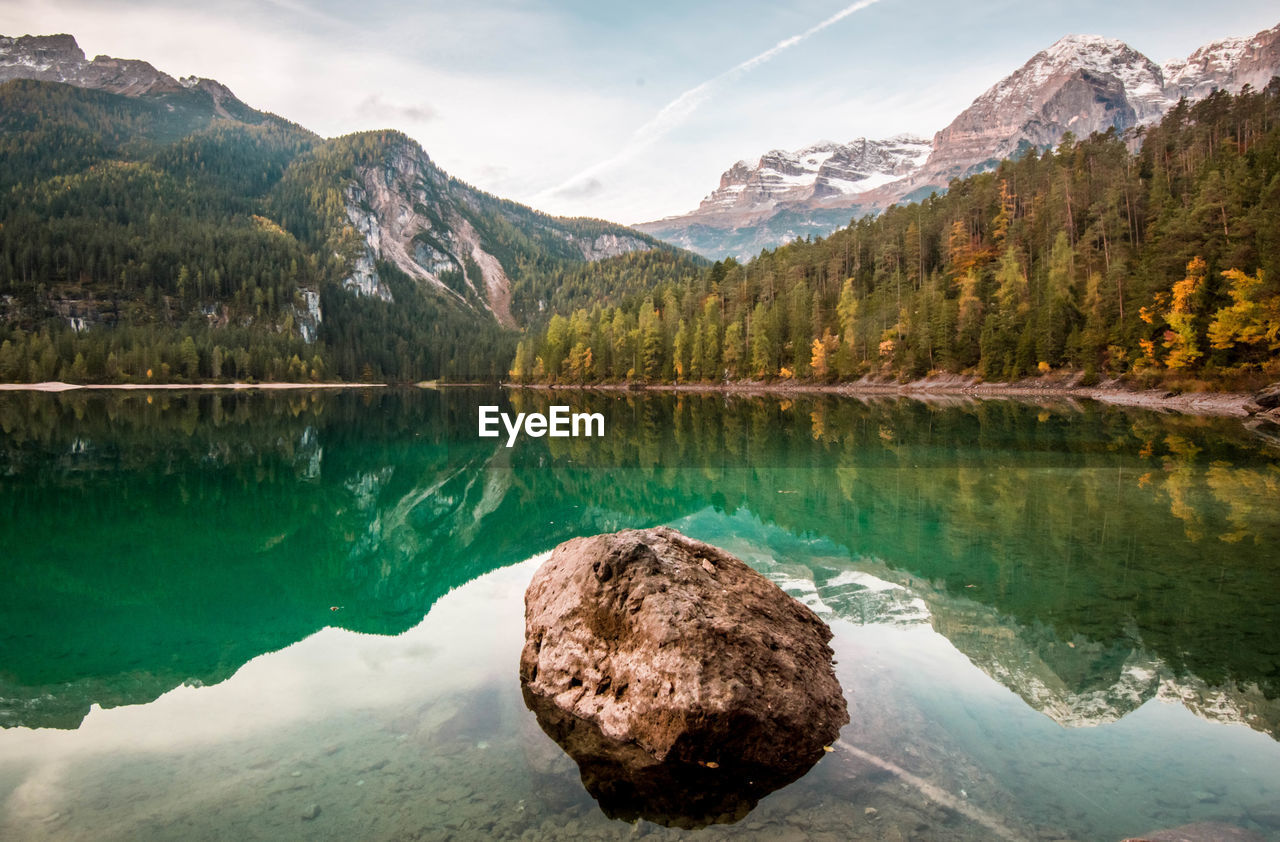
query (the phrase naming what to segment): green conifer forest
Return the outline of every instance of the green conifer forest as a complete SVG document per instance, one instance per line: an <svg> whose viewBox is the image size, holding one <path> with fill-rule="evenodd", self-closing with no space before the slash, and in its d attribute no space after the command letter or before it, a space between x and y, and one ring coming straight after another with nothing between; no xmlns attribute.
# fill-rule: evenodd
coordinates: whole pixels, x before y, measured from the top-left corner
<svg viewBox="0 0 1280 842"><path fill-rule="evenodd" d="M1108 377L1248 383L1280 375L1280 81L1262 90L1214 94L1194 105L1182 102L1158 124L1125 137L1112 131L1086 138L1066 137L1058 148L1005 161L993 171L955 181L945 193L862 219L823 239L797 241L743 263L730 260L664 279L645 294L587 304L551 318L544 329L520 341L511 370L516 379L580 383L626 380L685 382L787 378L833 383L873 374L908 379L949 371L1003 381L1060 369L1083 372L1085 383Z"/></svg>

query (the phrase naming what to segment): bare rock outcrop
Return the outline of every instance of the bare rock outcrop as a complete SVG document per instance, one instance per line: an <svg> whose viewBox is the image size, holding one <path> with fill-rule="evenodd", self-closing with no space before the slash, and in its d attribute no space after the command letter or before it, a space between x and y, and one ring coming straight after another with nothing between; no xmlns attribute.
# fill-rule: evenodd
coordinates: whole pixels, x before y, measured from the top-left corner
<svg viewBox="0 0 1280 842"><path fill-rule="evenodd" d="M42 36L25 35L17 37L0 36L0 83L16 78L58 82L133 97L171 94L193 89L202 91L210 97L215 112L222 117L232 116L225 106L230 104L237 113L246 108L228 88L214 80L194 77L175 78L144 61L118 58L100 55L89 61L73 36L64 34Z"/></svg>
<svg viewBox="0 0 1280 842"><path fill-rule="evenodd" d="M1258 392L1253 396L1253 402L1263 409L1272 410L1280 408L1280 383L1274 383Z"/></svg>
<svg viewBox="0 0 1280 842"><path fill-rule="evenodd" d="M559 546L534 577L526 595L526 637L519 667L525 699L543 727L579 764L584 783L608 814L688 827L739 819L765 794L799 777L821 758L848 719L847 706L832 667L831 630L814 613L732 555L670 529L656 528L574 539Z"/></svg>

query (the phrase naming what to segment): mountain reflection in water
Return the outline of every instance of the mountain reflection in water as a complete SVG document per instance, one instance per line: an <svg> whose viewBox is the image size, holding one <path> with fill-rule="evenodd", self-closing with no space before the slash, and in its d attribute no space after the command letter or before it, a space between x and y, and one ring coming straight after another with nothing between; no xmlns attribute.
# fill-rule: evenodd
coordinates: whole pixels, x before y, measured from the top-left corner
<svg viewBox="0 0 1280 842"><path fill-rule="evenodd" d="M853 621L887 608L929 622L991 675L1063 725L1112 721L1152 696L1176 696L1205 716L1238 720L1276 736L1280 687L1280 557L1280 465L1273 450L1229 419L1171 417L1111 408L984 402L937 406L906 400L573 394L574 405L606 413L609 436L602 440L534 439L511 450L474 436L476 405L509 396L458 388L444 391L259 394L47 394L11 393L0 398L0 532L7 587L0 599L0 724L75 727L89 707L144 702L181 683L216 684L257 654L281 648L328 625L387 635L410 629L450 588L581 534L673 521L705 509L741 513L832 545L832 560L768 571L799 586L812 603ZM907 588L913 599L857 584L858 569ZM509 394L517 412L544 408L551 398L536 391Z"/></svg>
<svg viewBox="0 0 1280 842"><path fill-rule="evenodd" d="M840 616L859 620L884 602L930 622L985 671L1064 725L1107 722L1155 695L1175 695L1203 715L1241 720L1276 736L1280 688L1279 557L1280 466L1274 453L1231 420L1158 416L1124 409L987 402L935 407L920 402L574 394L573 400L609 417L607 440L534 439L510 450L474 436L475 406L496 396L471 390L408 393L172 394L7 394L0 402L5 592L0 598L0 723L74 728L90 705L140 704L183 682L216 683L258 654L279 649L329 624L364 632L399 633L416 624L440 595L482 573L539 553L574 535L672 521L709 507L728 514L744 511L796 534L818 537L853 557L771 571ZM915 594L903 608L888 590L860 587L851 569L871 569ZM544 393L512 393L517 412L544 407Z"/></svg>
<svg viewBox="0 0 1280 842"><path fill-rule="evenodd" d="M829 620L853 719L842 740L881 765L838 749L797 783L765 798L733 831L766 837L792 827L813 835L877 818L906 830L927 824L931 838L979 839L995 825L1103 839L1222 817L1280 838L1274 781L1280 778L1280 540L1280 466L1274 446L1233 419L1179 417L1088 404L652 395L449 389L438 391L0 394L0 758L0 832L23 838L165 838L193 823L187 792L219 804L213 835L243 812L245 838L297 831L299 804L268 822L253 795L270 782L272 799L328 797L321 818L391 838L432 824L518 836L531 827L610 834L592 821L575 765L531 722L514 676L529 558L577 535L667 523L742 557ZM513 449L475 435L478 404L542 412L552 401L606 414L605 439L522 439ZM401 794L340 811L348 789L382 771ZM130 799L144 799L171 823L148 826ZM321 790L294 777L324 773Z"/></svg>

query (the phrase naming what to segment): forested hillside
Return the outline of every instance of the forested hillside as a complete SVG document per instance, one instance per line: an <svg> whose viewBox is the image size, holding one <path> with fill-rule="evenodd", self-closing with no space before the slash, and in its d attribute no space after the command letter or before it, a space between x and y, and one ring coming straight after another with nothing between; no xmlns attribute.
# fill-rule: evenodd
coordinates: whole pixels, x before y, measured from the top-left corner
<svg viewBox="0 0 1280 842"><path fill-rule="evenodd" d="M0 358L0 380L113 379L170 377L280 375L279 363L296 356L295 375L316 356L297 332L285 329L298 287L318 284L322 270L294 239L260 214L264 194L279 179L290 160L320 139L287 121L254 112L237 121L216 118L209 94L197 89L143 100L47 82L16 80L0 85Z"/></svg>
<svg viewBox="0 0 1280 842"><path fill-rule="evenodd" d="M551 318L544 330L520 343L511 371L516 378L569 382L616 380L685 381L796 377L828 382L872 374L911 378L939 372L970 373L1001 381L1062 368L1083 371L1088 379L1123 376L1242 381L1280 376L1280 81L1275 79L1265 90L1214 94L1192 106L1183 101L1157 125L1123 138L1113 131L1083 139L1067 137L1057 149L1003 162L995 171L953 182L946 193L859 220L824 239L794 242L742 264L728 259L685 279L674 276L628 302L603 303Z"/></svg>
<svg viewBox="0 0 1280 842"><path fill-rule="evenodd" d="M298 126L196 87L131 97L53 82L17 79L0 84L0 382L62 380L77 382L190 382L213 379L304 380L497 379L505 374L518 336L513 324L544 323L552 308L598 301L591 282L594 263L610 256L651 253L658 265L696 270L701 261L621 226L599 220L554 218L476 190L440 171L413 140L396 131L372 132L325 140ZM605 290L649 289L604 267Z"/></svg>

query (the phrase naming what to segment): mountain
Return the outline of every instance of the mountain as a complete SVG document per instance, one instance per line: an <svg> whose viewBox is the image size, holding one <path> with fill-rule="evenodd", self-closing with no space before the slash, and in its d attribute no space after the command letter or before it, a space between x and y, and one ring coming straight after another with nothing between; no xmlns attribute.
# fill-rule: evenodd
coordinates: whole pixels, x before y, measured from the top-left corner
<svg viewBox="0 0 1280 842"><path fill-rule="evenodd" d="M991 168L997 162L1028 148L1044 149L1055 145L1068 130L1081 137L1113 127L1122 130L1160 117L1171 104L1164 94L1161 68L1121 41L1093 36L1067 36L1035 56L1017 71L989 89L935 137L934 151L913 180L944 185L951 179Z"/></svg>
<svg viewBox="0 0 1280 842"><path fill-rule="evenodd" d="M358 296L370 296L392 304L396 300L379 265L393 269L445 299L489 314L504 328L518 325L510 306L516 281L578 263L591 262L655 248L654 240L619 226L594 220L558 219L485 193L451 177L437 167L415 141L396 131L356 134L326 142L301 159L285 175L275 195L285 221L310 213L332 239L328 245L349 256L348 273L341 278L342 287ZM307 201L307 196L318 184L328 187L322 201Z"/></svg>
<svg viewBox="0 0 1280 842"><path fill-rule="evenodd" d="M1280 61L1280 25L1249 38L1230 38L1208 44L1193 52L1187 59L1167 62L1162 69L1165 82L1165 95L1172 98L1183 97L1199 100L1217 88L1236 92L1247 84L1256 89L1264 87L1277 72Z"/></svg>
<svg viewBox="0 0 1280 842"><path fill-rule="evenodd" d="M500 377L514 349L514 327L548 317L545 298L551 280L590 263L673 249L640 232L600 220L555 218L488 194L442 172L415 141L396 131L367 132L329 140L243 103L225 86L211 79L174 78L145 62L99 56L89 61L71 35L0 37L0 380L157 380L231 377L255 379ZM679 255L676 264L698 266L693 255Z"/></svg>
<svg viewBox="0 0 1280 842"><path fill-rule="evenodd" d="M1054 151L1006 158L993 170L954 180L944 192L868 215L829 235L760 252L749 262L719 261L690 280L674 279L598 311L584 306L553 329L524 338L513 370L515 376L554 382L649 380L679 383L782 378L828 383L883 377L906 381L943 374L1009 381L1062 369L1057 383L1080 371L1084 383L1131 377L1150 383L1181 383L1183 378L1245 377L1246 388L1260 388L1276 378L1280 323L1280 240L1274 235L1280 210L1280 78L1261 89L1234 95L1220 91L1194 104L1180 104L1136 139L1111 132L1064 140ZM644 337L644 354L635 353L637 331Z"/></svg>
<svg viewBox="0 0 1280 842"><path fill-rule="evenodd" d="M820 156L828 144L790 154L770 152L753 169L741 162L721 176L721 185L693 212L639 225L638 229L712 257L745 257L800 236L823 236L848 223L850 217L881 210L903 199L917 199L945 189L952 179L992 169L1004 158L1055 147L1068 132L1079 138L1113 129L1121 132L1157 121L1183 97L1196 102L1218 89L1234 93L1249 85L1258 90L1280 71L1280 29L1280 25L1249 38L1231 38L1205 45L1185 59L1158 65L1122 41L1090 35L1069 35L1034 56L1020 68L982 94L928 143L913 141L929 154L899 159L896 166L874 171L896 178L836 182L837 189L805 189L795 160Z"/></svg>
<svg viewBox="0 0 1280 842"><path fill-rule="evenodd" d="M850 212L841 200L858 195L914 172L929 157L930 142L905 134L883 140L858 139L846 144L823 142L793 152L773 150L760 157L754 165L741 160L721 176L719 187L706 197L692 214L635 226L640 230L697 252L715 254L718 246L727 246L723 229L749 229L753 235L734 241L731 249L742 256L810 232L806 229L815 224L822 233L847 223ZM843 206L830 221L820 215L817 220L794 220L785 212L790 206L828 202Z"/></svg>
<svg viewBox="0 0 1280 842"><path fill-rule="evenodd" d="M1113 129L1121 132L1157 121L1184 97L1194 102L1219 89L1236 94L1246 83L1259 90L1280 70L1280 30L1279 26L1248 39L1233 38L1200 47L1187 59L1160 66L1121 41L1094 36L1069 35L1033 57L1024 66L985 92L934 138L933 153L918 171L870 201L877 205L927 189L944 189L951 179L991 169L1000 161L1031 149L1052 149L1069 131L1078 138Z"/></svg>
<svg viewBox="0 0 1280 842"><path fill-rule="evenodd" d="M224 86L213 80L193 76L176 79L158 70L145 61L113 58L102 54L89 62L72 35L65 34L47 36L0 37L0 80L25 79L56 82L133 97L197 90L206 93L212 101L215 113L223 117L243 119L253 113Z"/></svg>
<svg viewBox="0 0 1280 842"><path fill-rule="evenodd" d="M772 207L782 202L857 194L885 184L918 168L927 158L931 148L928 141L906 135L879 141L860 138L848 144L821 143L793 152L774 150L761 157L754 166L743 160L722 175L719 187L700 203L699 211L712 213L739 210L756 213L762 207Z"/></svg>

